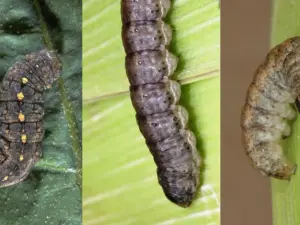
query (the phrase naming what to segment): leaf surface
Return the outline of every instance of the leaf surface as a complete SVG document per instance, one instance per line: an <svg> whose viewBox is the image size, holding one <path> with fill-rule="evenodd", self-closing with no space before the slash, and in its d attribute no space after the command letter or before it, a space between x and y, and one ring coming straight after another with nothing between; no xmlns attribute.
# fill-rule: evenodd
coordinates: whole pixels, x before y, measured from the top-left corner
<svg viewBox="0 0 300 225"><path fill-rule="evenodd" d="M26 54L48 47L54 47L58 52L63 63L63 70L60 80L48 91L44 92L45 112L44 123L45 137L42 143L43 158L38 163L24 182L13 186L0 189L0 225L21 225L25 224L36 225L46 224L51 225L81 225L81 191L80 186L81 160L81 106L82 102L81 91L81 1L70 1L62 3L58 0L45 0L35 1L11 0L0 2L0 30L1 34L0 41L2 47L0 63L1 77L3 77L10 66Z"/></svg>
<svg viewBox="0 0 300 225"><path fill-rule="evenodd" d="M219 75L220 53L220 15L217 0L192 1L180 0L173 1L173 7L168 15L167 21L173 28L173 39L171 45L171 51L180 58L179 64L173 78L182 82L182 95L180 103L189 110L190 118L189 125L196 135L199 149L203 156L206 167L201 176L204 181L198 197L190 208L183 209L173 204L167 200L157 180L155 164L135 121L135 113L131 104L128 90L129 86L124 67L125 54L122 46L121 33L120 1L108 0L84 0L83 5L83 95L84 102L83 113L83 141L84 145L83 158L83 220L85 225L146 224L187 224L191 225L206 224L220 224L220 126L220 79Z"/></svg>

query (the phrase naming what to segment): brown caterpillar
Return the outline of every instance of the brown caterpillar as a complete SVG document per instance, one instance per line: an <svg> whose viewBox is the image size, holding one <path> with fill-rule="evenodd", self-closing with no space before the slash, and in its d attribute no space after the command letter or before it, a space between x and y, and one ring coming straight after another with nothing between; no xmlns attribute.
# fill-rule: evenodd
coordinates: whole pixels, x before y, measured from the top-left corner
<svg viewBox="0 0 300 225"><path fill-rule="evenodd" d="M157 172L159 183L162 187L165 194L169 200L183 207L188 207L191 203L195 196L199 185L200 163L200 157L196 148L196 140L193 133L187 129L188 114L182 106L177 105L180 97L180 85L175 81L169 79L177 67L177 58L166 49L172 39L172 31L170 27L162 21L169 10L171 4L170 0L121 0L122 28L122 36L124 48L127 55L125 64L127 76L130 83L130 90L132 103L137 113L136 118L141 132L146 139L146 143L152 154L157 167Z"/></svg>
<svg viewBox="0 0 300 225"><path fill-rule="evenodd" d="M62 65L58 57L53 51L43 50L26 55L24 60L16 62L7 72L0 86L0 164L0 187L10 186L18 183L26 179L31 169L40 158L42 154L41 149L41 142L44 136L44 131L42 121L44 115L43 100L42 92L50 87L58 78L62 69Z"/></svg>
<svg viewBox="0 0 300 225"><path fill-rule="evenodd" d="M291 130L287 121L295 118L296 114L291 104L295 102L300 93L300 74L299 70L300 54L300 37L293 37L274 47L268 54L264 62L260 65L255 74L254 80L250 86L247 94L246 103L243 109L241 120L241 124L243 132L243 140L246 151L254 167L260 170L262 174L279 179L289 180L296 170L296 165L288 161L284 155L282 148L279 143L280 138L290 136Z"/></svg>

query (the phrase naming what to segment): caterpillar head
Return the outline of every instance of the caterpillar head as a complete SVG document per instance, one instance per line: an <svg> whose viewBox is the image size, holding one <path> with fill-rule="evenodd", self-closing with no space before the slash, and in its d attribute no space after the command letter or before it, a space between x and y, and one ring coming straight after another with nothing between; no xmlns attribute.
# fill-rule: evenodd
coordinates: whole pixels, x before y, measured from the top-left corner
<svg viewBox="0 0 300 225"><path fill-rule="evenodd" d="M43 87L45 90L50 88L53 83L58 79L61 73L62 69L62 63L57 53L53 51L50 51L46 49L41 49L43 50L29 54L25 56L27 62L32 66L35 71L36 76L38 76L38 80L42 82L43 83Z"/></svg>

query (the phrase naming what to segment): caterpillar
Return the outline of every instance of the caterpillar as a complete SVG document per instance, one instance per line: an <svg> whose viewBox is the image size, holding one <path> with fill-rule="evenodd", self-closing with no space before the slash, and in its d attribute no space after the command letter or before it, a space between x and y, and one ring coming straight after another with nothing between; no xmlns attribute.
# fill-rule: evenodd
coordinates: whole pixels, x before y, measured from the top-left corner
<svg viewBox="0 0 300 225"><path fill-rule="evenodd" d="M27 178L32 168L42 155L41 148L41 143L44 136L44 132L42 120L44 115L43 100L42 92L47 89L59 78L62 68L62 64L55 52L44 49L27 55L24 59L17 62L11 67L7 71L0 86L0 124L1 128L0 133L0 187L7 187L21 182Z"/></svg>
<svg viewBox="0 0 300 225"><path fill-rule="evenodd" d="M177 105L181 94L179 82L169 79L176 70L178 58L168 51L168 46L172 38L172 30L170 26L164 23L163 19L167 14L171 6L171 0L121 0L122 29L122 37L124 49L126 54L125 65L126 72L130 85L130 94L133 107L136 112L136 117L137 123L157 166L157 171L158 181L162 188L167 198L172 202L182 207L189 207L196 195L199 184L200 165L201 163L199 154L196 147L196 140L194 135L191 131L187 129L188 114L184 107Z"/></svg>
<svg viewBox="0 0 300 225"><path fill-rule="evenodd" d="M251 164L256 168L264 175L279 179L288 180L296 171L296 165L290 162L285 156L282 148L279 143L281 139L291 134L291 129L287 122L295 118L296 114L292 104L298 101L297 98L300 94L300 74L299 70L300 50L300 37L293 37L274 47L267 55L263 63L258 68L255 73L254 79L249 88L246 98L246 102L243 108L241 119L242 135L243 142L246 152L250 159Z"/></svg>

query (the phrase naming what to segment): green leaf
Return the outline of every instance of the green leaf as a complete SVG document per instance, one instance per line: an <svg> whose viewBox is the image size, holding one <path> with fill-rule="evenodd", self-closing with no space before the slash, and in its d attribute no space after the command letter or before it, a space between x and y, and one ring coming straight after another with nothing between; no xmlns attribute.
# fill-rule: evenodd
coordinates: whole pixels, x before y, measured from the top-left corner
<svg viewBox="0 0 300 225"><path fill-rule="evenodd" d="M272 188L273 210L273 221L274 225L291 225L300 224L300 218L299 214L300 208L300 174L298 169L295 175L291 177L291 181L285 181L272 179ZM299 21L300 12L299 14L300 1L294 1L276 0L274 3L272 33L271 41L273 47L286 39L291 37L300 35L300 19ZM296 121L293 123L292 128L293 133L289 138L283 141L283 147L288 159L292 162L296 163L299 168L300 162L299 142L300 126L300 120L298 116Z"/></svg>
<svg viewBox="0 0 300 225"><path fill-rule="evenodd" d="M59 53L62 60L64 69L60 81L44 94L45 108L44 126L45 130L45 137L42 144L43 157L32 171L27 179L23 182L10 187L0 188L0 225L19 225L23 224L38 225L44 224L55 225L81 225L81 160L81 112L81 12L81 1L70 1L66 4L58 0L45 0L35 1L12 0L0 2L0 30L1 34L0 41L2 47L0 65L2 79L9 67L24 55L47 47L54 47Z"/></svg>
<svg viewBox="0 0 300 225"><path fill-rule="evenodd" d="M220 79L219 75L220 53L220 16L218 1L212 0L193 1L181 0L172 1L173 7L168 16L167 21L174 29L171 51L180 58L180 62L173 78L178 80L183 84L181 104L188 109L190 116L189 125L196 135L199 149L204 157L206 167L200 176L205 180L198 197L189 209L181 208L168 201L157 181L155 164L135 121L135 114L129 96L129 85L125 72L124 64L125 56L121 39L120 1L110 0L101 0L101 4L88 0L84 0L83 5L83 95L84 102L83 113L83 141L84 145L83 158L83 220L85 225L142 224L187 224L191 225L208 224L220 224L219 206L220 190Z"/></svg>

